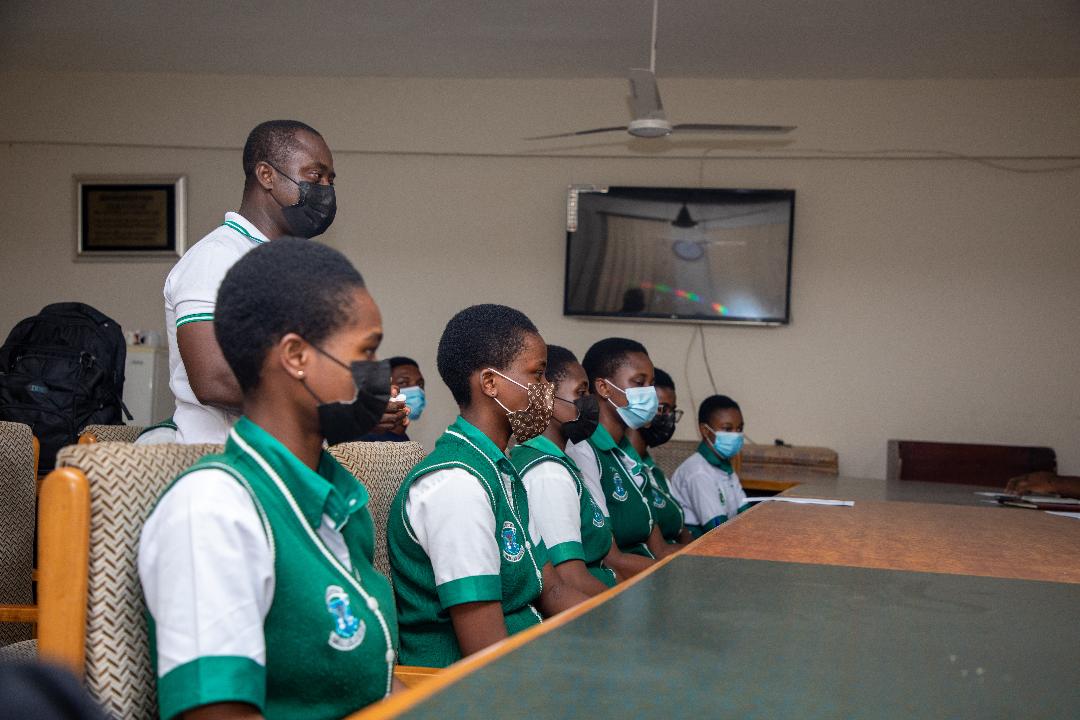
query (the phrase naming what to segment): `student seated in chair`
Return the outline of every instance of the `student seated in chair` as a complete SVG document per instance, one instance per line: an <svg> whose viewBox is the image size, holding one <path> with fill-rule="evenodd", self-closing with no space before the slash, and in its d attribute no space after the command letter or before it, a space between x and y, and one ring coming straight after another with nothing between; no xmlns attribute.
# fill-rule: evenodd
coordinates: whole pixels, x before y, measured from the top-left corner
<svg viewBox="0 0 1080 720"><path fill-rule="evenodd" d="M613 540L609 523L583 482L580 470L564 450L569 441L583 442L593 435L599 420L599 408L596 397L588 394L588 380L584 370L570 350L556 345L548 345L546 377L555 386L555 402L551 419L544 433L512 448L511 458L522 479L527 492L530 517L535 520L552 562L562 578L586 594L595 595L614 585L617 577L627 578L652 563L639 556L621 553Z"/></svg>
<svg viewBox="0 0 1080 720"><path fill-rule="evenodd" d="M674 433L677 422L681 419L683 411L677 408L677 399L673 380L669 374L660 368L655 368L654 381L658 399L657 414L649 424L637 430L628 428L620 447L636 461L642 462L649 476L648 492L654 518L666 542L680 545L689 543L693 538L685 526L684 513L679 503L673 496L666 476L649 453L648 448L661 446L669 441Z"/></svg>
<svg viewBox="0 0 1080 720"><path fill-rule="evenodd" d="M410 472L391 505L386 535L400 620L402 661L409 665L443 667L584 600L588 597L559 578L530 513L524 486L505 452L512 435L520 443L535 437L546 429L553 409L553 386L545 380L547 347L533 323L521 312L502 305L485 304L470 307L453 316L442 333L437 352L437 367L462 413L437 441L431 454Z"/></svg>
<svg viewBox="0 0 1080 720"><path fill-rule="evenodd" d="M592 436L586 440L568 445L566 451L581 471L585 484L611 523L614 537L620 550L650 558L661 558L675 551L665 542L653 516L648 493L648 476L643 463L634 460L619 446L628 428L637 429L653 421L659 401L653 383L654 369L644 346L633 340L622 338L609 338L595 343L585 354L582 363L590 382L590 391L597 396L600 407L600 422Z"/></svg>
<svg viewBox="0 0 1080 720"><path fill-rule="evenodd" d="M355 440L375 426L386 407L390 386L389 367L373 361L382 336L380 312L356 269L339 252L317 243L283 239L252 249L227 272L216 299L215 337L241 389L243 414L230 430L223 454L205 457L178 477L164 493L143 528L137 565L147 604L161 718L340 718L390 694L397 646L397 619L389 581L373 569L374 532L366 488L323 449L323 444Z"/></svg>
<svg viewBox="0 0 1080 720"><path fill-rule="evenodd" d="M686 526L692 536L696 538L748 508L749 504L739 479L730 462L742 449L744 424L740 406L728 396L714 395L705 399L699 407L698 418L701 440L696 453L682 463L672 476L671 487L673 494L684 510Z"/></svg>

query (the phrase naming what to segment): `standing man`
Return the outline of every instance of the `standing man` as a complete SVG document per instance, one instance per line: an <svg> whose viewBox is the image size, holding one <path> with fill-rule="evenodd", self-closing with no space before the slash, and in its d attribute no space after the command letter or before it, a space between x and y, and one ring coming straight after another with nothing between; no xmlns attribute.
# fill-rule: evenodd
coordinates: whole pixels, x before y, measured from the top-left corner
<svg viewBox="0 0 1080 720"><path fill-rule="evenodd" d="M213 320L217 290L228 269L255 246L285 236L313 238L328 230L336 214L334 157L321 135L314 128L295 120L276 120L261 123L250 132L243 150L244 190L239 212L227 212L223 223L194 245L169 272L164 289L167 334L169 344L170 386L175 398L176 443L224 443L229 429L237 417L241 401L241 390L215 339ZM387 408L395 424L405 417L404 403L393 403Z"/></svg>

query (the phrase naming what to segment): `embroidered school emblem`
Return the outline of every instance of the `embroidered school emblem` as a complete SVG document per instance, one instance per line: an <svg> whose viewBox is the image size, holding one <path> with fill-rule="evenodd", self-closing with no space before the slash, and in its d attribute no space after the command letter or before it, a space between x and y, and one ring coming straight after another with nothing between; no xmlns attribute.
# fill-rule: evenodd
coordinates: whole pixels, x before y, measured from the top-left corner
<svg viewBox="0 0 1080 720"><path fill-rule="evenodd" d="M517 529L511 521L505 521L501 530L502 546L502 555L510 562L518 562L524 555L524 546L518 542L517 535Z"/></svg>
<svg viewBox="0 0 1080 720"><path fill-rule="evenodd" d="M331 585L326 588L325 599L327 610L333 619L334 625L328 639L328 644L335 649L342 651L350 651L362 643L366 632L366 623L352 614L349 595L339 586Z"/></svg>
<svg viewBox="0 0 1080 720"><path fill-rule="evenodd" d="M652 503L655 508L660 509L666 507L666 501L664 497L658 492L653 493L653 498Z"/></svg>
<svg viewBox="0 0 1080 720"><path fill-rule="evenodd" d="M602 528L604 527L605 523L604 517L594 499L590 498L590 502L592 506L593 513L592 518L592 523L595 527Z"/></svg>
<svg viewBox="0 0 1080 720"><path fill-rule="evenodd" d="M624 486L621 474L616 473L613 480L614 488L612 495L613 499L617 501L625 501L628 497L628 493Z"/></svg>

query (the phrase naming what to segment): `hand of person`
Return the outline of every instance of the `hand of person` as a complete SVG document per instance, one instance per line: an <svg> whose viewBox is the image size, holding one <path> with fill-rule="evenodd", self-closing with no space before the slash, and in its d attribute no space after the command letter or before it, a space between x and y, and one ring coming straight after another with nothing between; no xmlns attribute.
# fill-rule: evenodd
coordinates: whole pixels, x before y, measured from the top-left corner
<svg viewBox="0 0 1080 720"><path fill-rule="evenodd" d="M397 401L391 400L387 405L383 415L373 432L385 433L393 431L398 428L403 431L408 425L408 419L409 409L404 401ZM395 385L391 385L391 397L396 398L400 393L400 388Z"/></svg>
<svg viewBox="0 0 1080 720"><path fill-rule="evenodd" d="M1038 471L1012 478L1008 481L1005 492L1016 495L1029 495L1033 494L1044 495L1053 495L1058 493L1054 482L1057 477L1056 473L1045 471Z"/></svg>

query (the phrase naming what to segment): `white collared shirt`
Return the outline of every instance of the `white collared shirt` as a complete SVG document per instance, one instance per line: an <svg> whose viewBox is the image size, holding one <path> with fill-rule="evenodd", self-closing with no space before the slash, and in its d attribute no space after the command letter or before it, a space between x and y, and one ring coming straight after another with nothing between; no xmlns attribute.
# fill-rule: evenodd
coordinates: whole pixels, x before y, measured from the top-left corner
<svg viewBox="0 0 1080 720"><path fill-rule="evenodd" d="M227 271L246 253L268 239L255 226L236 212L227 212L224 224L216 228L191 247L170 271L164 285L165 317L169 351L170 384L176 403L173 419L177 426L176 443L224 443L229 430L238 416L218 408L202 405L195 396L178 349L176 334L178 327L194 322L213 322L218 289Z"/></svg>

